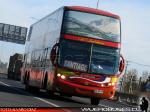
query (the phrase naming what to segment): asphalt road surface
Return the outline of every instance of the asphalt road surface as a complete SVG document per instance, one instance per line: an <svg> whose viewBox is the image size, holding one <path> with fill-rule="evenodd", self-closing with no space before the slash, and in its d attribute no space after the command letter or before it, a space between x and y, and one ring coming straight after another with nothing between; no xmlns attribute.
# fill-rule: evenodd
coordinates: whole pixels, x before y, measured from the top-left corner
<svg viewBox="0 0 150 112"><path fill-rule="evenodd" d="M76 97L74 96L70 98L68 97L61 96L58 94L56 94L52 97L49 96L46 92L42 91L41 91L38 93L30 93L25 91L24 89L24 85L22 83L18 81L8 80L6 75L0 74L0 107L81 107L79 108L88 107L94 107L96 106L94 106L90 104L90 100L87 98ZM101 100L98 106L97 107L100 108L136 108L136 107L128 105L129 104L119 103L115 101L107 100Z"/></svg>

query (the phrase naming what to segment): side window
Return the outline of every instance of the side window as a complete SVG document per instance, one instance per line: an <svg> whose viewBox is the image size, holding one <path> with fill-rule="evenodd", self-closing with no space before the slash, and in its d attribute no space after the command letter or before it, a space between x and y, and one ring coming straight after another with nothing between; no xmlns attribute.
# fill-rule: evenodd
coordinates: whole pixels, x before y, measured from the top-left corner
<svg viewBox="0 0 150 112"><path fill-rule="evenodd" d="M51 48L48 48L47 51L45 63L45 66L48 67L51 65L50 58L50 56Z"/></svg>
<svg viewBox="0 0 150 112"><path fill-rule="evenodd" d="M30 67L31 61L31 53L27 53L29 54L26 54L25 59L25 65L26 67Z"/></svg>
<svg viewBox="0 0 150 112"><path fill-rule="evenodd" d="M32 67L39 67L40 65L40 57L41 59L40 55L40 51L38 50L36 50L32 52Z"/></svg>
<svg viewBox="0 0 150 112"><path fill-rule="evenodd" d="M39 63L38 67L42 67L42 62L43 50L39 50L39 58L38 63Z"/></svg>
<svg viewBox="0 0 150 112"><path fill-rule="evenodd" d="M27 41L30 41L31 36L33 28L31 25L28 36Z"/></svg>
<svg viewBox="0 0 150 112"><path fill-rule="evenodd" d="M48 50L48 48L46 48L43 50L42 57L42 61L41 59L42 63L42 67L45 67L46 66L46 62Z"/></svg>
<svg viewBox="0 0 150 112"><path fill-rule="evenodd" d="M35 54L36 56L36 51L33 51L32 54L31 59L32 67L36 67L36 59Z"/></svg>

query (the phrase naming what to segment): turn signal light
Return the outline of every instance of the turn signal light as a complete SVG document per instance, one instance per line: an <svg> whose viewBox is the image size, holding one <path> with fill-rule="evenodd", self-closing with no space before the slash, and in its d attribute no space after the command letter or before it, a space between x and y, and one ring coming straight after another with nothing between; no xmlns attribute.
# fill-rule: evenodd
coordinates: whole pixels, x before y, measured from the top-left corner
<svg viewBox="0 0 150 112"><path fill-rule="evenodd" d="M118 80L118 78L116 77L112 77L111 79L111 83L116 83Z"/></svg>
<svg viewBox="0 0 150 112"><path fill-rule="evenodd" d="M108 83L100 84L101 87L104 87L115 86L116 83L110 83L112 82Z"/></svg>

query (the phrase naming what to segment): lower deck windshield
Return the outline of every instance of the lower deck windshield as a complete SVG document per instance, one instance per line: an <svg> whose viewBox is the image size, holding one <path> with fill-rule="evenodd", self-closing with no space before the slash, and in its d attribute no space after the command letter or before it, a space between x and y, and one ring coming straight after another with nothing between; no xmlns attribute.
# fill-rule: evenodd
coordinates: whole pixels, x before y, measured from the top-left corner
<svg viewBox="0 0 150 112"><path fill-rule="evenodd" d="M83 72L86 72L96 74L100 74L115 75L118 71L119 62L120 56L120 49L109 47L98 45L94 44L86 43L75 41L64 39L60 42L59 58L58 62L60 66Z"/></svg>

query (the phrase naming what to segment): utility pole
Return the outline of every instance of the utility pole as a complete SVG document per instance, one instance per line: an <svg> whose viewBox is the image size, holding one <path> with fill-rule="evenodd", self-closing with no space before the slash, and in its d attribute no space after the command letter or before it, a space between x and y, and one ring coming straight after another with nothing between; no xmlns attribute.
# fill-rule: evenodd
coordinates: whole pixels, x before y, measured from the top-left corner
<svg viewBox="0 0 150 112"><path fill-rule="evenodd" d="M96 9L98 9L99 4L99 0L97 0L97 5Z"/></svg>
<svg viewBox="0 0 150 112"><path fill-rule="evenodd" d="M37 21L40 20L34 17L31 17L29 18Z"/></svg>

